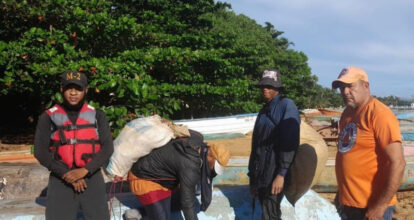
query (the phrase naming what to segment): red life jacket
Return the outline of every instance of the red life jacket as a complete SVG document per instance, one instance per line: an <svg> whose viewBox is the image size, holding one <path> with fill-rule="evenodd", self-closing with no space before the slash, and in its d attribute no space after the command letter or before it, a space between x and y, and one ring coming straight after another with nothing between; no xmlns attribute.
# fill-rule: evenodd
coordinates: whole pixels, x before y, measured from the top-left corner
<svg viewBox="0 0 414 220"><path fill-rule="evenodd" d="M46 111L55 126L52 129L50 150L56 152L60 160L64 162L69 168L72 168L74 164L78 167L84 167L87 163L91 161L93 156L100 151L100 147L96 119L96 110L91 106L84 104L81 109L75 125L72 123L64 109L60 105L56 105Z"/></svg>

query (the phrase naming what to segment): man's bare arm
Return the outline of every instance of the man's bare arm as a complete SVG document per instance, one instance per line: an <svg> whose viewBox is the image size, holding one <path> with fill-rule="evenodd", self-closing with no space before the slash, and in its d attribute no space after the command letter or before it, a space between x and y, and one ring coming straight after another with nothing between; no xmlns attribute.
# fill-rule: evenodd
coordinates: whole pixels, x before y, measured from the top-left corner
<svg viewBox="0 0 414 220"><path fill-rule="evenodd" d="M367 209L366 216L369 219L381 219L384 213L387 208L390 201L397 191L400 185L403 175L406 163L404 158L402 146L400 142L393 142L384 148L385 155L387 156L390 162L390 165L386 173L386 184L382 187L383 191L379 193L379 197L374 200L369 204Z"/></svg>

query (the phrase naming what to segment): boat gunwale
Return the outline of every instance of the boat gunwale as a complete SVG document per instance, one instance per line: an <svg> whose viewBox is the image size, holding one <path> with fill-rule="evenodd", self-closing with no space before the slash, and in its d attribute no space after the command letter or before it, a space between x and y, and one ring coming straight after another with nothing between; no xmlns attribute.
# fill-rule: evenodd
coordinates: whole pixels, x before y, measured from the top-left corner
<svg viewBox="0 0 414 220"><path fill-rule="evenodd" d="M231 156L228 164L227 167L246 167L248 166L248 162L249 156ZM406 164L409 165L414 165L414 155L407 155L409 156L405 156ZM325 165L326 166L335 166L335 157L329 157L326 162ZM233 162L232 159L238 160L242 160L245 159L247 163Z"/></svg>
<svg viewBox="0 0 414 220"><path fill-rule="evenodd" d="M181 122L185 122L202 121L208 121L222 119L228 119L235 118L235 119L252 116L257 116L258 113L244 113L246 114L241 114L226 116L212 117L204 118L186 119L175 120L172 122L179 124Z"/></svg>

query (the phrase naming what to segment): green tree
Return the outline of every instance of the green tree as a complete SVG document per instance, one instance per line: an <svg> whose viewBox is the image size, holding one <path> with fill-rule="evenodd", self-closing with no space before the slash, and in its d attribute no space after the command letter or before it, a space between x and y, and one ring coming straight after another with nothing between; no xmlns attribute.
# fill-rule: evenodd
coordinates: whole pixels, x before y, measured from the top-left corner
<svg viewBox="0 0 414 220"><path fill-rule="evenodd" d="M400 98L396 96L392 95L384 97L376 97L378 100L389 106L406 106L410 105L410 101L408 100L403 100Z"/></svg>
<svg viewBox="0 0 414 220"><path fill-rule="evenodd" d="M333 90L329 88L325 88L321 86L316 84L314 90L315 92L312 99L310 99L312 103L309 103L309 107L316 107L320 108L335 107L343 106L344 104L342 99L339 93L335 90Z"/></svg>
<svg viewBox="0 0 414 220"><path fill-rule="evenodd" d="M61 100L58 75L68 69L82 71L88 76L90 84L89 97L90 103L105 111L115 132L129 120L138 116L156 113L171 119L192 118L234 114L248 112L256 112L260 107L260 92L255 87L263 69L277 67L282 73L282 79L288 96L295 100L299 107L311 106L309 100L315 92L316 76L312 75L305 54L289 48L292 43L282 36L283 32L277 30L269 23L264 27L244 15L236 15L230 10L230 5L212 0L156 0L146 1L74 0L30 1L2 0L0 7L0 85L0 103L8 103L7 112L1 119L1 124L14 124L18 127L33 126L35 119L44 109Z"/></svg>
<svg viewBox="0 0 414 220"><path fill-rule="evenodd" d="M212 18L213 27L210 32L224 38L219 42L221 47L225 46L229 48L228 53L226 58L231 64L239 66L240 71L232 73L238 78L245 77L251 84L252 89L261 75L262 70L266 68L276 68L280 70L285 88L286 95L293 99L301 109L309 97L312 89L312 85L316 83L317 77L311 74L311 71L308 65L308 59L304 53L295 51L287 47L292 44L280 35L283 33L278 31L268 22L266 27L260 26L253 20L243 15L236 15L230 11L221 9L213 14L207 14L206 17ZM256 101L258 98L258 90L256 90Z"/></svg>

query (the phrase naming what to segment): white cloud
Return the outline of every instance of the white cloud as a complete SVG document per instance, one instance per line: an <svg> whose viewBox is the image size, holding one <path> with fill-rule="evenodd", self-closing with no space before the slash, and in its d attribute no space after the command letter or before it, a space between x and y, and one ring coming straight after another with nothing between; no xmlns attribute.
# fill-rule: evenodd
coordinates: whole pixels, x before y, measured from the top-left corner
<svg viewBox="0 0 414 220"><path fill-rule="evenodd" d="M237 13L242 13L262 24L268 20L277 29L285 32L284 36L295 44L293 49L304 52L309 58L309 64L314 74L318 76L320 84L330 87L330 83L344 66L355 65L365 69L369 74L372 82L380 87L373 86L374 91L383 95L392 94L402 96L408 93L414 93L414 88L411 84L411 79L414 75L414 36L414 29L412 23L414 16L412 12L414 1L408 0L367 0L363 1L357 0L338 1L330 0L234 0L226 2L231 2L233 10Z"/></svg>
<svg viewBox="0 0 414 220"><path fill-rule="evenodd" d="M357 46L356 54L362 56L368 56L374 58L386 58L408 60L414 61L414 45L398 45L396 44L392 45L387 43L381 42L364 42L363 44L358 47Z"/></svg>

